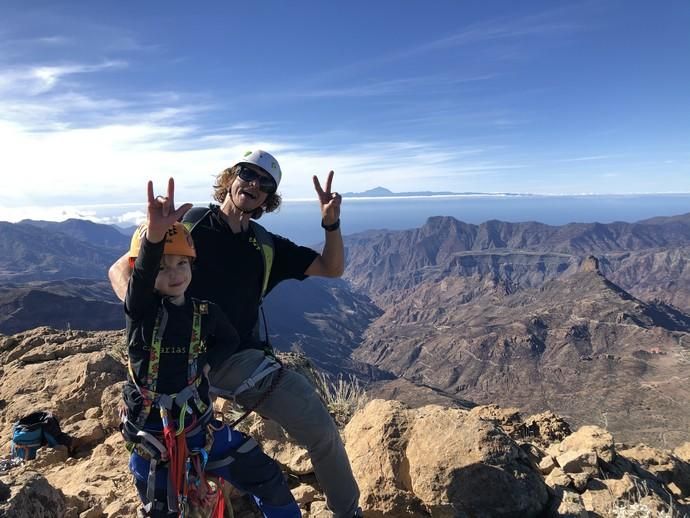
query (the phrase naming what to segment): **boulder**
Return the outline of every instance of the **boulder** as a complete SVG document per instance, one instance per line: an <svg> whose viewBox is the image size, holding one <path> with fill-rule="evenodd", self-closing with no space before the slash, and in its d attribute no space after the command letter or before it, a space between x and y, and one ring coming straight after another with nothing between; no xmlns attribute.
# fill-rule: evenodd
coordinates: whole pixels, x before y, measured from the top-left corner
<svg viewBox="0 0 690 518"><path fill-rule="evenodd" d="M568 487L572 485L572 478L567 474L559 467L554 467L545 479L547 485L552 488L563 488Z"/></svg>
<svg viewBox="0 0 690 518"><path fill-rule="evenodd" d="M588 518L589 515L584 505L581 495L575 492L560 487L555 493L555 499L558 504L558 506L554 514L560 518Z"/></svg>
<svg viewBox="0 0 690 518"><path fill-rule="evenodd" d="M543 475L548 475L556 466L556 462L554 458L550 455L545 455L541 460L538 465L540 470Z"/></svg>
<svg viewBox="0 0 690 518"><path fill-rule="evenodd" d="M7 518L64 518L66 510L66 502L64 494L53 486L40 474L34 471L28 470L10 474L3 477L0 490L4 497L0 505L0 516Z"/></svg>
<svg viewBox="0 0 690 518"><path fill-rule="evenodd" d="M524 436L528 439L532 439L542 444L549 444L562 441L572 433L570 426L563 418L550 411L546 411L529 417L524 421Z"/></svg>
<svg viewBox="0 0 690 518"><path fill-rule="evenodd" d="M258 441L261 445L263 450L283 466L291 473L298 475L306 475L313 472L313 467L309 456L306 450L296 443L282 428L279 424L271 420L266 420L258 416L253 416L248 424L247 433Z"/></svg>
<svg viewBox="0 0 690 518"><path fill-rule="evenodd" d="M103 442L105 435L101 422L97 419L91 418L83 418L67 424L63 427L63 431L69 435L72 439L71 446L78 454L91 449Z"/></svg>
<svg viewBox="0 0 690 518"><path fill-rule="evenodd" d="M582 472L578 473L574 473L568 474L572 480L572 484L574 488L577 492L582 492L586 489L588 482L592 476L592 473Z"/></svg>
<svg viewBox="0 0 690 518"><path fill-rule="evenodd" d="M412 410L397 402L374 400L356 414L345 430L346 445L362 494L361 503L366 510L385 516L421 516L429 513L434 516L536 516L544 510L548 501L548 491L537 468L515 442L492 421L482 418L480 414L432 405Z"/></svg>
<svg viewBox="0 0 690 518"><path fill-rule="evenodd" d="M504 430L509 436L515 440L524 439L525 434L523 421L520 412L515 408L503 408L498 405L481 405L470 410L470 414L479 418L493 422Z"/></svg>
<svg viewBox="0 0 690 518"><path fill-rule="evenodd" d="M596 426L583 426L574 433L570 435L558 444L552 446L547 451L557 459L565 453L569 452L565 458L569 460L573 458L581 457L589 453L595 454L597 458L609 463L614 461L616 454L612 434ZM560 462L559 465L563 466Z"/></svg>
<svg viewBox="0 0 690 518"><path fill-rule="evenodd" d="M292 493L295 499L300 506L305 506L317 500L322 500L322 497L319 491L314 486L307 484L302 484L292 489Z"/></svg>
<svg viewBox="0 0 690 518"><path fill-rule="evenodd" d="M649 510L649 514L618 514L614 516L658 516L658 513L668 511L669 495L659 486L626 473L619 479L591 479L587 486L587 490L581 495L586 508L591 514L603 516L609 516L612 510L621 509L628 511L645 508Z"/></svg>
<svg viewBox="0 0 690 518"><path fill-rule="evenodd" d="M41 447L37 452L36 459L27 463L33 470L42 471L51 466L60 465L67 461L69 457L69 451L67 447L62 445L58 445L55 447L48 447L50 446Z"/></svg>
<svg viewBox="0 0 690 518"><path fill-rule="evenodd" d="M406 457L409 424L408 409L404 404L395 401L373 400L366 407L355 414L344 430L345 444L355 477L358 482L361 494L360 505L365 509L381 516L401 517L419 516L426 512L423 502L414 494L409 474L409 462Z"/></svg>
<svg viewBox="0 0 690 518"><path fill-rule="evenodd" d="M566 473L587 473L593 475L597 474L598 470L598 457L593 451L575 450L567 450L556 458L556 460L561 469Z"/></svg>
<svg viewBox="0 0 690 518"><path fill-rule="evenodd" d="M85 503L83 511L96 506L105 509L109 507L113 509L136 509L138 502L138 497L128 467L129 454L119 433L115 433L108 437L92 450L86 458L80 459L70 459L63 465L46 472L45 476L52 485L59 487L68 496L77 497ZM134 516L136 511L132 514L122 514L119 516Z"/></svg>
<svg viewBox="0 0 690 518"><path fill-rule="evenodd" d="M666 485L673 483L680 492L680 495L684 497L690 496L690 464L682 460L666 451L640 444L633 447L618 452L623 456L637 464L636 469L639 475L644 478L650 478L650 475Z"/></svg>

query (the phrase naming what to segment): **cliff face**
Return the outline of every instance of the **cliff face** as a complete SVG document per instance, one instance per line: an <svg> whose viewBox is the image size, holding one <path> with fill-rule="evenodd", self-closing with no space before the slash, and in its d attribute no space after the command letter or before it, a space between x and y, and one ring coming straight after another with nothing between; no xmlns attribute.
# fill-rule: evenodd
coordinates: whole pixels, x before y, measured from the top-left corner
<svg viewBox="0 0 690 518"><path fill-rule="evenodd" d="M547 280L568 275L578 270L579 265L589 254L601 258L603 272L625 289L642 298L656 297L690 312L690 303L688 299L690 245L690 214L671 218L660 218L636 223L588 224L572 224L556 227L533 222L517 223L491 221L478 225L470 225L449 217L431 217L423 227L406 231L385 231L367 232L347 237L348 268L345 275L355 288L362 290L383 306L396 299L396 292L413 287L424 281L440 281L446 278L462 277L467 279L467 297L473 297L488 282L500 282L512 290L538 286Z"/></svg>
<svg viewBox="0 0 690 518"><path fill-rule="evenodd" d="M626 438L641 438L655 445L674 444L688 439L688 419L682 403L688 396L687 366L690 359L690 317L687 310L690 276L688 265L689 215L632 224L547 226L535 223L513 224L492 221L475 227L450 218L431 218L423 228L399 232L371 232L349 237L347 279L385 311L369 326L355 358L429 389L444 398L515 405L533 411L549 409L568 415L575 424L607 420L612 430ZM415 405L420 391L403 388L396 393Z"/></svg>
<svg viewBox="0 0 690 518"><path fill-rule="evenodd" d="M511 293L500 283L487 283L480 294L468 301L464 297L465 279L422 282L397 300L369 328L354 357L422 385L436 388L449 395L478 402L518 406L529 411L551 410L568 416L575 425L606 419L611 430L624 440L637 439L660 445L690 440L690 416L683 408L690 395L687 371L690 361L690 316L660 303L644 303L607 279L589 262L583 270L563 278L547 281L538 288L524 289Z"/></svg>

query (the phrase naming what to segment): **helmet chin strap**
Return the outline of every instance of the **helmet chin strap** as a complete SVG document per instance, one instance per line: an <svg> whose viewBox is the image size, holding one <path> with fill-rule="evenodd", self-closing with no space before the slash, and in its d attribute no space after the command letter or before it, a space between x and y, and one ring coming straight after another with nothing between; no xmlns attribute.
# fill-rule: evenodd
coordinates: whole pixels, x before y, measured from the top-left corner
<svg viewBox="0 0 690 518"><path fill-rule="evenodd" d="M231 192L229 188L227 191L227 195L229 196L231 202L235 208L236 209L244 215L248 214L250 215L257 209L252 209L250 210L244 209L238 206L235 202ZM243 219L242 217L239 219Z"/></svg>

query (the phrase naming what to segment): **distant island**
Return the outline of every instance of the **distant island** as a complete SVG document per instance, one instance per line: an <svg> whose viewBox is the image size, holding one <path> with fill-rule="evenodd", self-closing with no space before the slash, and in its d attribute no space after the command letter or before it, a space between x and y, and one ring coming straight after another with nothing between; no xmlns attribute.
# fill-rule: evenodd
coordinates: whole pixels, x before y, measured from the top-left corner
<svg viewBox="0 0 690 518"><path fill-rule="evenodd" d="M399 197L422 196L462 195L478 195L489 196L493 195L506 196L518 196L518 194L508 193L492 193L472 192L428 191L402 192L394 192L386 188L380 186L363 192L350 192L342 193L343 197L355 198L386 197Z"/></svg>

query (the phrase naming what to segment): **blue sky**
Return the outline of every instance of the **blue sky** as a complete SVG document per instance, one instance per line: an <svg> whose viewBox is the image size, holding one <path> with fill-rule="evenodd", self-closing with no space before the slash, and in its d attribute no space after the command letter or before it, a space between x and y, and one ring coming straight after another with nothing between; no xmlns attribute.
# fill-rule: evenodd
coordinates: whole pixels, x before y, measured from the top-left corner
<svg viewBox="0 0 690 518"><path fill-rule="evenodd" d="M0 219L17 219L28 211L66 205L141 203L149 177L162 187L168 175L176 177L179 200L208 200L214 174L234 161L245 150L261 146L277 155L284 171L281 193L288 199L312 197L311 175L336 170L335 186L338 191L361 191L381 185L396 191L429 190L554 193L613 193L690 192L690 2L596 1L585 2L441 1L315 2L107 2L50 0L0 3Z"/></svg>

